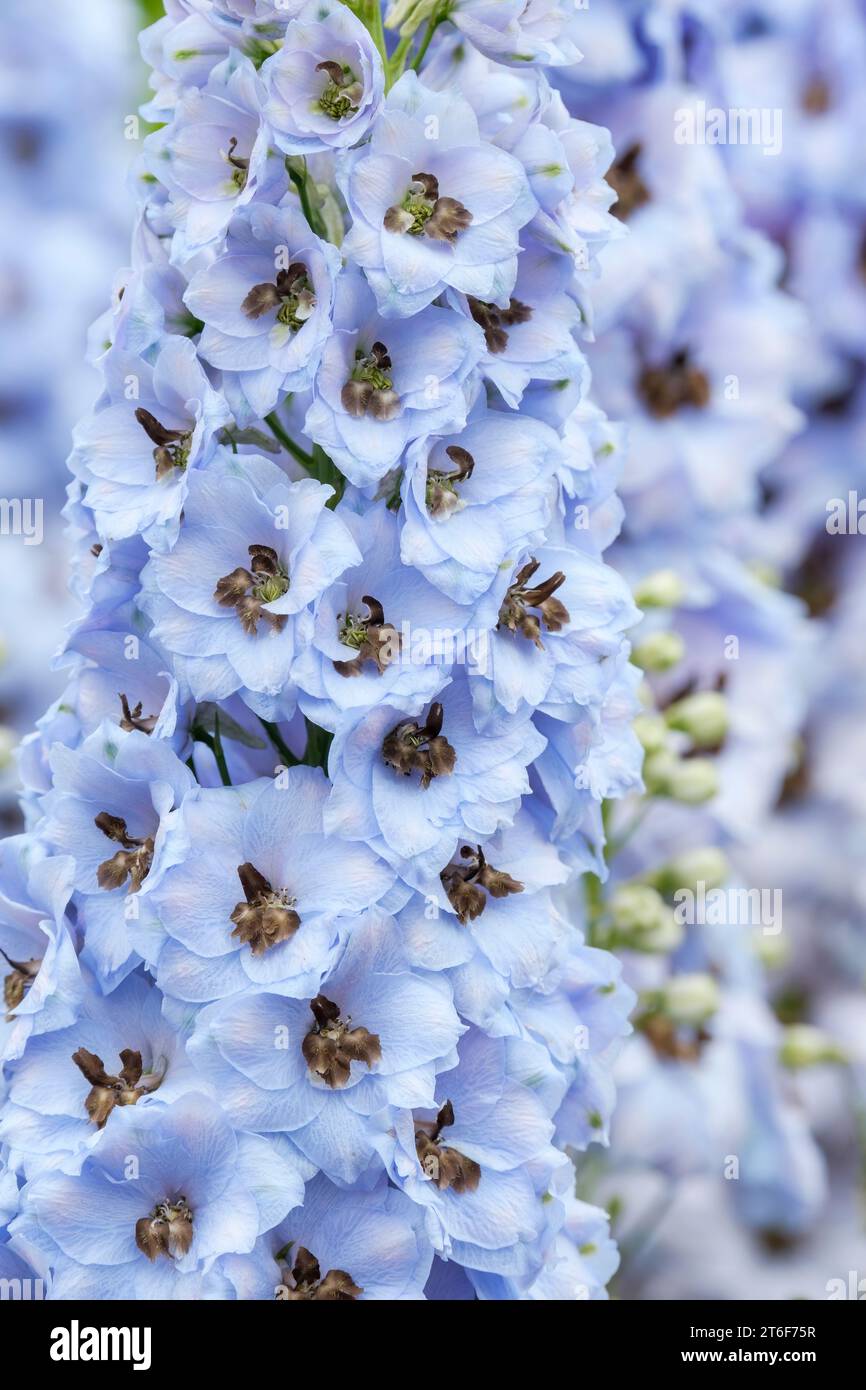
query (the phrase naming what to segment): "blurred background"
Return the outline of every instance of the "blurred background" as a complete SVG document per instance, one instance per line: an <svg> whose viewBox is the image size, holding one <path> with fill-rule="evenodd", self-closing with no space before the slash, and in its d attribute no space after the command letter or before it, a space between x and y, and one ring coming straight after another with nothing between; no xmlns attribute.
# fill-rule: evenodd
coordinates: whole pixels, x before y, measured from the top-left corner
<svg viewBox="0 0 866 1390"><path fill-rule="evenodd" d="M720 921L699 943L678 942L673 974L706 971L720 990L713 1025L679 1056L656 1031L639 1028L619 1061L619 1101L609 1141L581 1164L582 1194L609 1205L623 1257L611 1294L624 1299L866 1297L866 672L866 569L857 503L866 492L866 10L856 0L589 0L581 64L560 77L571 114L612 129L619 159L611 175L630 236L613 246L597 309L596 342L587 347L597 401L629 426L632 445L618 482L626 521L609 557L635 582L675 571L685 591L648 610L636 643L674 634L682 649L674 676L648 671L653 702L663 717L689 689L725 691L726 731L711 750L716 793L710 800L657 799L618 856L607 893L652 880L665 902L660 866L710 847L723 852L732 883L781 892L785 917L778 933ZM128 171L149 128L135 113L148 92L136 32L163 12L158 0L4 0L0 17L0 486L4 522L0 545L0 812L5 833L18 827L15 747L64 685L51 661L76 606L68 595L62 517L71 429L100 389L88 359L88 329L108 305L117 273L126 264L135 211ZM709 365L720 342L745 383L759 382L751 433L704 430L692 452L623 388L626 343L651 321L658 335L684 324ZM782 145L769 157L759 141L674 145L671 113L695 103L782 112ZM628 976L639 992L659 987L675 956L623 947ZM731 633L742 642L742 660L726 671L718 653ZM174 0L175 8L208 10L212 0ZM731 1156L744 1158L745 1182L729 1171Z"/></svg>
<svg viewBox="0 0 866 1390"><path fill-rule="evenodd" d="M21 534L11 534L16 516L11 510L0 541L0 809L7 832L17 826L15 744L63 687L62 675L51 670L51 660L75 606L69 596L62 518L72 426L97 396L100 376L87 362L87 329L108 304L115 272L127 263L134 208L127 184L129 163L138 147L128 120L146 93L146 73L138 55L137 32L149 14L163 9L131 0L60 0L4 0L0 21L0 483L0 498L21 505Z"/></svg>

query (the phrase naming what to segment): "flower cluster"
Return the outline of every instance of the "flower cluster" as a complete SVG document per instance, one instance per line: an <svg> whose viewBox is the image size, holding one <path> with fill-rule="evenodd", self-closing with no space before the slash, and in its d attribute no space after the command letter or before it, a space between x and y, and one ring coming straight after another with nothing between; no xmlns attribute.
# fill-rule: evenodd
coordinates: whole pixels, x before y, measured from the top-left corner
<svg viewBox="0 0 866 1390"><path fill-rule="evenodd" d="M640 1259L625 1271L624 1296L645 1297L756 1297L826 1296L824 1281L801 1283L805 1268L761 1267L754 1251L789 1252L826 1218L832 1197L817 1131L829 1132L828 1110L809 1090L843 1085L825 1071L846 1058L834 1035L854 1035L851 995L832 981L843 959L862 982L863 910L845 854L861 829L850 769L855 734L844 719L862 690L842 652L857 620L852 592L862 572L850 548L827 549L826 498L845 497L863 428L863 242L862 151L853 136L862 115L862 85L853 78L866 43L861 6L808 0L786 12L768 1L719 7L640 0L630 5L595 3L586 61L554 75L571 113L610 126L618 157L609 174L629 237L604 247L594 315L593 384L600 405L629 426L630 449L620 485L627 517L609 559L630 580L644 615L633 658L646 671L645 707L636 724L645 747L646 801L611 815L611 841L623 850L591 913L590 939L624 954L625 975L639 995L634 1034L621 1058L609 1167L627 1232L651 1226L657 1209L666 1213L653 1268ZM853 1119L835 1116L830 1148L855 1143ZM829 642L810 619L831 610L837 630ZM853 1220L853 1203L839 1182L840 1228ZM708 1232L736 1277L706 1256ZM753 130L736 127L749 107Z"/></svg>
<svg viewBox="0 0 866 1390"><path fill-rule="evenodd" d="M140 203L131 264L100 327L103 394L75 434L67 515L76 548L75 589L87 606L61 657L69 683L24 748L28 832L4 846L0 924L8 1015L0 1137L12 1185L9 1251L49 1271L53 1296L306 1299L599 1298L616 1262L604 1213L577 1200L569 1151L606 1138L612 1105L611 1065L634 999L613 956L584 940L580 875L604 872L601 802L639 787L642 749L629 727L637 678L625 634L638 617L628 585L601 557L619 525L614 471L620 436L587 397L590 293L603 249L621 235L605 176L614 151L603 127L570 117L546 70L577 61L578 5L395 4L384 16L378 1L171 0L142 43L156 75L136 182Z"/></svg>

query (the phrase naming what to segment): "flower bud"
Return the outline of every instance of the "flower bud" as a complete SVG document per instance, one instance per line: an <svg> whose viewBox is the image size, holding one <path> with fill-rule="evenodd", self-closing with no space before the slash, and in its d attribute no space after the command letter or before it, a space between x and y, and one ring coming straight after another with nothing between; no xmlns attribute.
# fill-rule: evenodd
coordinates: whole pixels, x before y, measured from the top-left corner
<svg viewBox="0 0 866 1390"><path fill-rule="evenodd" d="M685 586L680 576L672 569L661 569L648 575L635 586L634 598L637 605L642 608L668 608L676 606L682 602L685 594Z"/></svg>
<svg viewBox="0 0 866 1390"><path fill-rule="evenodd" d="M730 866L725 854L714 846L707 846L679 854L646 878L662 894L671 894L682 888L695 888L698 883L703 883L707 891L720 887L726 882L730 872Z"/></svg>
<svg viewBox="0 0 866 1390"><path fill-rule="evenodd" d="M651 753L664 748L667 736L667 726L664 719L661 715L650 713L637 715L633 722L633 729L646 753Z"/></svg>
<svg viewBox="0 0 866 1390"><path fill-rule="evenodd" d="M632 661L643 670L654 672L663 672L675 666L682 660L685 650L684 641L678 633L670 630L660 630L647 637L632 650Z"/></svg>
<svg viewBox="0 0 866 1390"><path fill-rule="evenodd" d="M675 919L673 911L653 887L635 882L622 885L613 892L608 905L612 936L610 944L649 953L666 952L676 948L682 940L683 932Z"/></svg>
<svg viewBox="0 0 866 1390"><path fill-rule="evenodd" d="M720 1000L718 985L710 974L696 972L675 975L660 992L660 1009L676 1023L688 1026L698 1027L709 1019L718 1009Z"/></svg>
<svg viewBox="0 0 866 1390"><path fill-rule="evenodd" d="M654 927L667 908L664 901L654 888L638 883L629 883L618 887L612 895L609 904L609 910L612 922L617 932L630 935Z"/></svg>
<svg viewBox="0 0 866 1390"><path fill-rule="evenodd" d="M688 735L697 748L718 748L723 741L728 729L728 706L725 697L716 691L701 691L678 700L666 710L665 717L668 727Z"/></svg>
<svg viewBox="0 0 866 1390"><path fill-rule="evenodd" d="M646 757L643 771L644 779L648 792L652 795L664 796L689 804L699 804L712 798L718 792L718 779L715 767L711 759L703 758L682 759L667 750L661 750Z"/></svg>
<svg viewBox="0 0 866 1390"><path fill-rule="evenodd" d="M796 1024L786 1028L779 1054L781 1064L793 1071L820 1064L838 1064L846 1062L847 1058L843 1050L821 1030L809 1024Z"/></svg>
<svg viewBox="0 0 866 1390"><path fill-rule="evenodd" d="M6 726L0 726L0 771L4 770L11 765L17 745L17 737L14 729Z"/></svg>
<svg viewBox="0 0 866 1390"><path fill-rule="evenodd" d="M760 933L755 935L752 944L752 949L765 970L779 970L788 964L791 954L791 943L783 934L773 935Z"/></svg>

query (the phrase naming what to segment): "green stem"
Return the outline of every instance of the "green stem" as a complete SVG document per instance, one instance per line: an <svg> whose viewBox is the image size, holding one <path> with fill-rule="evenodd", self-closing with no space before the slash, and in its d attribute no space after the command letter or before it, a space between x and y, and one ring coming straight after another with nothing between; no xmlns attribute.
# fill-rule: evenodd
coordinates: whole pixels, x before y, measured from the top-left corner
<svg viewBox="0 0 866 1390"><path fill-rule="evenodd" d="M346 479L323 449L314 444L312 453L308 453L295 443L287 433L275 411L264 418L277 440L305 469L316 480L332 487L333 494L326 504L333 511L343 494Z"/></svg>
<svg viewBox="0 0 866 1390"><path fill-rule="evenodd" d="M213 751L224 787L232 784L221 740L219 717L219 710L215 706L214 713Z"/></svg>
<svg viewBox="0 0 866 1390"><path fill-rule="evenodd" d="M328 508L333 510L343 495L346 479L324 450L319 445L314 445L311 472L319 481L330 486L334 489L333 495L326 504Z"/></svg>
<svg viewBox="0 0 866 1390"><path fill-rule="evenodd" d="M301 765L302 760L294 755L283 739L276 724L266 720L260 716L258 716L260 722L272 744L282 759L285 766L289 767Z"/></svg>
<svg viewBox="0 0 866 1390"><path fill-rule="evenodd" d="M305 718L307 738L304 756L300 758L293 754L279 732L277 725L258 716L260 722L272 744L287 767L302 766L322 767L327 772L327 759L333 735Z"/></svg>
<svg viewBox="0 0 866 1390"><path fill-rule="evenodd" d="M367 26L382 58L383 64L387 74L388 66L388 58L381 6L378 0L370 0L370 4L367 19Z"/></svg>
<svg viewBox="0 0 866 1390"><path fill-rule="evenodd" d="M438 9L431 14L419 47L411 63L411 68L418 72L436 29L445 17Z"/></svg>
<svg viewBox="0 0 866 1390"><path fill-rule="evenodd" d="M214 757L221 779L223 786L232 786L231 778L228 769L219 733L219 723L218 712L215 712L214 734L213 736L199 726L194 726L191 732L194 740L202 743L210 749Z"/></svg>
<svg viewBox="0 0 866 1390"><path fill-rule="evenodd" d="M326 229L318 210L313 207L310 200L308 184L309 176L306 170L306 161L304 159L304 172L291 168L287 160L286 165L288 176L297 189L303 213L311 229L321 238L327 240Z"/></svg>
<svg viewBox="0 0 866 1390"><path fill-rule="evenodd" d="M409 34L399 41L389 62L386 71L386 91L388 91L402 74L404 69L407 56L415 35Z"/></svg>
<svg viewBox="0 0 866 1390"><path fill-rule="evenodd" d="M298 462L309 471L314 471L314 461L313 456L304 450L288 435L275 411L265 417L265 421L278 441L292 456Z"/></svg>
<svg viewBox="0 0 866 1390"><path fill-rule="evenodd" d="M305 718L305 722L307 730L307 743L304 757L304 761L307 765L320 767L327 773L328 756L333 735Z"/></svg>

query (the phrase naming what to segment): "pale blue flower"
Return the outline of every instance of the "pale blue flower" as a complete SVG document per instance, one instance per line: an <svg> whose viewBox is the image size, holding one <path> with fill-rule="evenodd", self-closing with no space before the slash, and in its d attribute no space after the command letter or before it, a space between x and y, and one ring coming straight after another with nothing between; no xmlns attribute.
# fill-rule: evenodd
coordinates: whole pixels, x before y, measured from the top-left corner
<svg viewBox="0 0 866 1390"><path fill-rule="evenodd" d="M340 179L353 222L343 245L344 252L364 269L383 314L401 317L413 314L432 302L447 286L487 301L506 304L517 275L518 230L531 218L536 205L519 162L481 140L472 108L455 94L433 92L409 71L393 86L368 144L347 155Z"/></svg>

